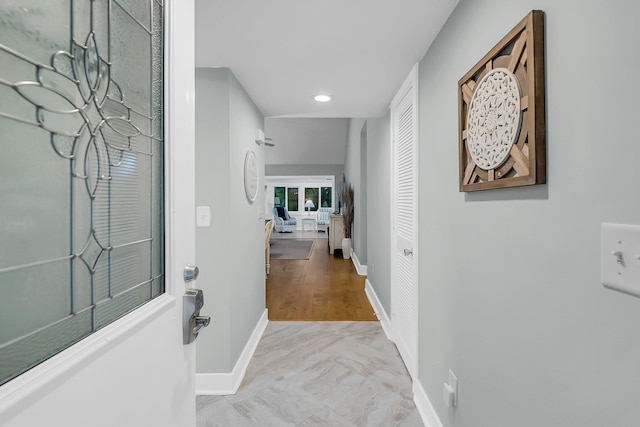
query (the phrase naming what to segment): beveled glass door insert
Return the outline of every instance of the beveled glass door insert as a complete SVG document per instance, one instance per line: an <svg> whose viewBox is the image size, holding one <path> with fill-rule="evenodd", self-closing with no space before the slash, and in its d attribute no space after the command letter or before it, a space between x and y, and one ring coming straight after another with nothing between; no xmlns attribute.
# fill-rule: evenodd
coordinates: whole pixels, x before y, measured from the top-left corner
<svg viewBox="0 0 640 427"><path fill-rule="evenodd" d="M163 3L155 0L0 0L0 384L4 383L164 292L163 148Z"/></svg>

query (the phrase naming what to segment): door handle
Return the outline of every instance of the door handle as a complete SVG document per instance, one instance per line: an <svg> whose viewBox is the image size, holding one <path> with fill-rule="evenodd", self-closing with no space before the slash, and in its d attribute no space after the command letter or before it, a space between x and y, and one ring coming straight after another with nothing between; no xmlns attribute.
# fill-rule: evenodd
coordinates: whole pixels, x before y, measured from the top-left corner
<svg viewBox="0 0 640 427"><path fill-rule="evenodd" d="M209 325L211 320L209 316L201 316L200 311L204 304L203 291L200 289L188 289L183 297L183 344L186 345L192 343L198 336L201 329Z"/></svg>
<svg viewBox="0 0 640 427"><path fill-rule="evenodd" d="M195 316L195 326L193 329L193 333L197 335L197 334L200 330L201 329L208 326L210 322L210 316Z"/></svg>
<svg viewBox="0 0 640 427"><path fill-rule="evenodd" d="M413 256L413 248L411 249L404 249L404 254L405 256L409 256L409 255Z"/></svg>

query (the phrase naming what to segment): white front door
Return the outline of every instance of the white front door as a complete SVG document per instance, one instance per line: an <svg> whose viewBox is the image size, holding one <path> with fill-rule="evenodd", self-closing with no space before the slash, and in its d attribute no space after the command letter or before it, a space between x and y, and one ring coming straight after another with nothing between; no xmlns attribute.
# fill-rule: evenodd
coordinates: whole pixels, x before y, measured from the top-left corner
<svg viewBox="0 0 640 427"><path fill-rule="evenodd" d="M395 343L412 377L417 378L418 358L418 237L417 195L418 175L417 167L418 157L417 64L407 78L391 104L392 174L391 275L391 338Z"/></svg>
<svg viewBox="0 0 640 427"><path fill-rule="evenodd" d="M187 286L183 279L184 266L195 261L194 126L194 0L165 1L164 186L165 251L164 268L165 292L108 325L96 328L94 333L0 386L0 424L4 427L44 426L101 427L124 426L186 427L195 425L195 344L183 345L182 326L183 295ZM67 129L53 128L70 104L58 94L77 87L107 98L105 93L98 94L109 65L134 75L134 67L148 64L108 64L98 59L109 57L108 39L114 48L130 49L139 56L153 49L134 35L154 28L149 10L140 3L109 0L57 0L53 2L0 0L0 107L14 107L12 114L0 110L0 146L6 147L0 159L0 173L24 174L24 179L13 181L29 186L32 179L40 180L34 189L54 188L62 175L51 175L44 165L27 170L10 167L38 155L51 162L68 161L74 165L72 138L61 135L83 122L99 128L100 119L115 125L110 129L124 137L122 144L139 142L127 122L138 123L132 115L128 121L112 118L126 110L136 114L137 85L110 86L109 94L116 103L105 119L103 105L91 105L95 97L77 96L86 100L86 115L77 114ZM96 267L108 257L152 243L143 239L125 244L104 244L104 237L89 239L87 246L77 249L72 234L69 257L48 257L50 240L43 235L33 250L20 252L22 247L5 248L0 261L0 292L6 294L20 288L24 283L9 283L12 275L21 270L59 267L78 282L83 274L90 278L90 291L72 291L69 297L50 295L50 284L58 283L54 272L33 283L27 283L45 303L26 311L13 322L20 329L19 319L29 322L32 317L57 314L47 311L61 299L69 298L70 314L58 321L43 320L48 328L91 311L93 325L101 320L100 308L123 294L109 288L107 297L96 295L93 283L104 279ZM144 147L131 147L137 160L125 165L126 146L104 144L92 153L91 148L103 143L98 132L90 132L87 141L78 136L75 141L88 147L83 166L91 173L82 177L82 162L76 172L66 179L76 191L102 191L117 182L107 171L112 166L122 167L119 173L137 173L137 161L143 162L148 153ZM0 209L14 209L12 219L27 230L37 227L51 227L53 237L69 232L67 208L50 209L62 195L48 190L26 194L0 183L0 197L5 201L12 195L14 205L4 204ZM133 254L107 270L109 275L137 274L154 268L147 262L131 262ZM123 194L138 194L133 203L144 203L148 190L119 190ZM90 230L99 221L118 222L110 210L107 219L92 212ZM16 237L18 229L0 226L0 239ZM28 259L6 266L7 253ZM0 378L5 377L9 358L0 358ZM82 84L66 78L74 72L84 72ZM0 336L10 333L7 322L0 322ZM73 205L68 210L78 215L70 221L85 221ZM154 293L153 279L139 284ZM155 134L151 127L139 127L140 134ZM90 309L83 311L74 306L86 300ZM104 11L107 21L88 18ZM51 133L50 144L35 145L39 140L48 141L45 132ZM14 144L16 135L32 144ZM16 34L18 40L8 41L1 35ZM147 4L154 9L163 2L151 1ZM33 46L23 49L29 39L37 41ZM2 104L2 98L13 100L14 105ZM0 347L0 351L10 348L11 340ZM66 51L51 59L51 51ZM22 208L24 222L14 211ZM108 19L120 24L109 29ZM28 221L41 216L40 224ZM76 35L82 32L88 35L81 40ZM129 222L122 217L123 231ZM109 240L119 237L109 231ZM20 340L31 335L20 332ZM140 233L153 226L152 221Z"/></svg>

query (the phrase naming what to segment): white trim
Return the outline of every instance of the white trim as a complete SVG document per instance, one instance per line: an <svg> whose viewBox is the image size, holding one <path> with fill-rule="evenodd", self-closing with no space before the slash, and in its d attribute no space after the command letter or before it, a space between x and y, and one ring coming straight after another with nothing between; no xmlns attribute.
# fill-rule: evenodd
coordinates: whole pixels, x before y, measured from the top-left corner
<svg viewBox="0 0 640 427"><path fill-rule="evenodd" d="M322 188L327 180L331 180L332 196L332 205L329 207L335 210L337 209L337 196L336 191L337 189L334 175L272 175L266 175L264 179L265 195L265 210L269 218L273 208L274 187L285 186L285 188L296 188L300 189L309 188ZM290 215L299 220L302 216L308 216L308 211L304 211L304 191L299 191L298 200L298 211L293 211L289 210ZM283 201L283 206L287 205L286 201ZM285 193L285 200L289 195Z"/></svg>
<svg viewBox="0 0 640 427"><path fill-rule="evenodd" d="M441 422L429 398L419 380L414 380L413 384L414 402L422 420L422 421L426 427L443 427Z"/></svg>
<svg viewBox="0 0 640 427"><path fill-rule="evenodd" d="M164 387L172 387L172 415L165 425L194 425L197 413L191 404L195 398L195 381L196 363L195 344L182 345L183 294L187 288L196 287L196 281L185 283L183 276L184 266L196 263L195 169L195 32L190 30L195 17L195 0L177 1L164 1L165 11L164 81L165 87L164 110L164 160L165 274L166 294L175 296L176 302L172 313L174 330L163 338L157 337L158 342L167 341L163 346L177 352L172 358L169 354L161 356L166 360L165 370L174 372ZM155 397L163 393L156 392L138 401L137 406Z"/></svg>
<svg viewBox="0 0 640 427"><path fill-rule="evenodd" d="M168 7L165 12L167 19L165 34L165 87L164 112L165 124L165 164L164 168L165 180L165 254L165 268L166 292L181 300L186 289L196 288L196 281L185 283L183 276L184 265L195 263L195 101L195 75L193 68L195 61L195 36L192 31L183 31L195 17L195 1L189 0L183 3L172 1L166 2Z"/></svg>
<svg viewBox="0 0 640 427"><path fill-rule="evenodd" d="M161 314L173 308L176 300L171 295L165 294L147 303L128 314L92 334L0 387L0 414L3 418L9 418L10 413L21 410L25 406L30 404L39 396L44 396L54 389L94 360L100 355L112 350L116 347L125 339L136 334L152 322Z"/></svg>
<svg viewBox="0 0 640 427"><path fill-rule="evenodd" d="M360 264L359 259L358 259L356 254L353 249L351 247L350 256L358 274L362 276L366 276L367 274L367 265L364 265Z"/></svg>
<svg viewBox="0 0 640 427"><path fill-rule="evenodd" d="M196 395L230 395L236 393L245 375L247 367L268 324L268 311L266 308L263 313L231 373L214 373L196 374Z"/></svg>
<svg viewBox="0 0 640 427"><path fill-rule="evenodd" d="M308 181L322 187L321 183L327 180L331 180L335 186L335 175L267 175L265 178L265 184L273 184L273 185L281 183L285 184L290 183L297 183L300 181Z"/></svg>
<svg viewBox="0 0 640 427"><path fill-rule="evenodd" d="M442 424L429 398L421 384L418 378L412 378L414 398L414 402L419 413L422 421L426 427L442 427ZM380 301L370 281L366 278L365 285L365 292L379 320L387 339L394 341L391 335L391 327L389 318Z"/></svg>
<svg viewBox="0 0 640 427"><path fill-rule="evenodd" d="M387 338L391 341L393 341L391 334L390 320L369 280L367 278L365 281L365 292L372 307L375 313L378 318Z"/></svg>
<svg viewBox="0 0 640 427"><path fill-rule="evenodd" d="M442 427L442 424L429 398L421 384L418 378L412 377L414 398L414 402L419 413L422 421L425 427ZM379 320L387 339L394 341L390 331L392 331L389 318L368 278L365 282L365 292Z"/></svg>

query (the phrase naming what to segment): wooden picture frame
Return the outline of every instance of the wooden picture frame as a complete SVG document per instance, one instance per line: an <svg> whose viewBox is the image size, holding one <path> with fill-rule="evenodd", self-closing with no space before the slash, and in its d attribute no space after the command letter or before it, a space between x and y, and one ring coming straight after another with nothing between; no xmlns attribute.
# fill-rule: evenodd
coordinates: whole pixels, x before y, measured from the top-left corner
<svg viewBox="0 0 640 427"><path fill-rule="evenodd" d="M546 146L544 48L544 11L533 10L519 23L467 73L458 81L459 115L459 190L463 192L540 184L546 183Z"/></svg>

